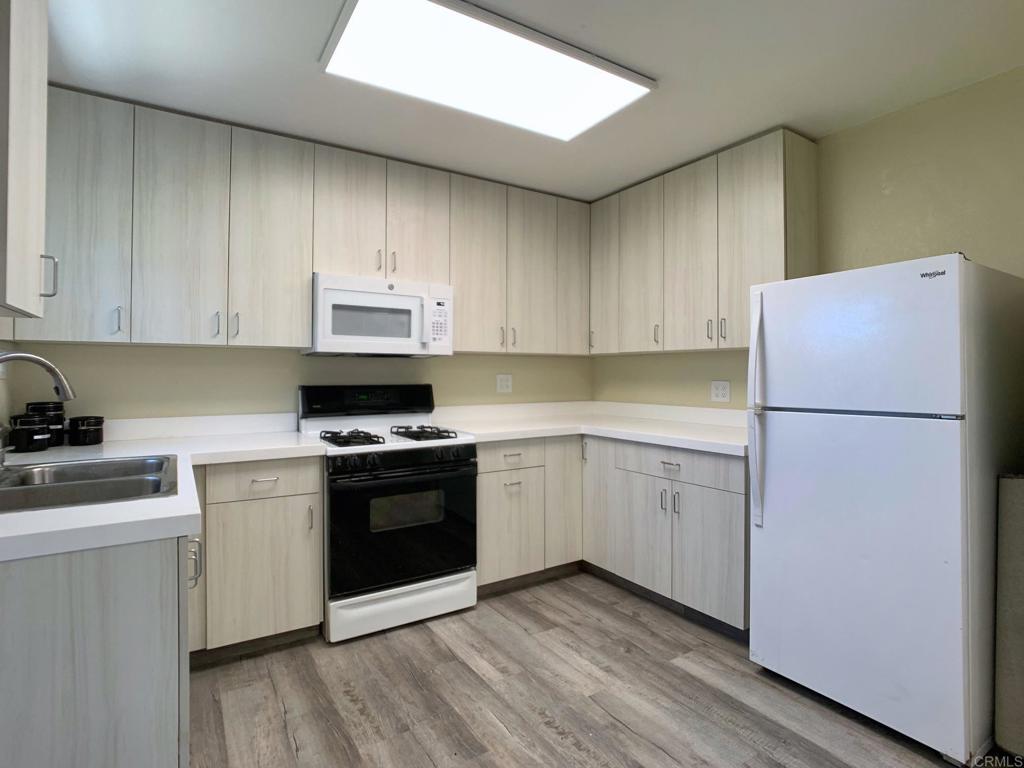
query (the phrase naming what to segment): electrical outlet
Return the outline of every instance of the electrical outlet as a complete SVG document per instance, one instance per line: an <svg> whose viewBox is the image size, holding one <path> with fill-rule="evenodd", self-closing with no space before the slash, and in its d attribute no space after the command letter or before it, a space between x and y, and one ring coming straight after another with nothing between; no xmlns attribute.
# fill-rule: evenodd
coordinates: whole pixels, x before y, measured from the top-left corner
<svg viewBox="0 0 1024 768"><path fill-rule="evenodd" d="M496 374L496 389L497 393L504 394L512 393L512 374Z"/></svg>
<svg viewBox="0 0 1024 768"><path fill-rule="evenodd" d="M730 402L731 398L730 381L725 381L716 380L711 382L710 389L710 398L712 402Z"/></svg>

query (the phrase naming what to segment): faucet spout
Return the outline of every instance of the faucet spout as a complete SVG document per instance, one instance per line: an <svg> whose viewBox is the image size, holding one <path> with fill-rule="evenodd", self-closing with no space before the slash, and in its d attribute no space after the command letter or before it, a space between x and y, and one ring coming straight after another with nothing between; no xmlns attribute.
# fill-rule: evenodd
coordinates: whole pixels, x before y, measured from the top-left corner
<svg viewBox="0 0 1024 768"><path fill-rule="evenodd" d="M53 381L55 394L60 401L67 401L74 399L76 395L70 383L61 371L53 364L44 358L33 354L21 352L0 352L0 364L8 362L21 361L33 363L41 367L48 372Z"/></svg>

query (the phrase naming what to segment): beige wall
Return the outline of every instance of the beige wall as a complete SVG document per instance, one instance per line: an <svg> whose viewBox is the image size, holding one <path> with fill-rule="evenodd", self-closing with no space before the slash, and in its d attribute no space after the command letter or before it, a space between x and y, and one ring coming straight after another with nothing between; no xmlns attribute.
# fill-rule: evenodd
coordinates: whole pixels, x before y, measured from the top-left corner
<svg viewBox="0 0 1024 768"><path fill-rule="evenodd" d="M595 357L592 362L594 399L602 400L710 407L746 408L746 370L747 354L744 350L680 353L664 353L643 355L620 355ZM711 380L728 380L731 384L731 403L712 403L710 399L710 384Z"/></svg>
<svg viewBox="0 0 1024 768"><path fill-rule="evenodd" d="M277 412L295 410L298 384L353 383L432 383L438 405L591 399L590 361L586 358L461 355L449 358L411 359L306 357L289 350L218 349L173 347L19 343L16 349L42 355L62 368L79 395L67 408L72 415L100 415L113 418ZM36 367L19 362L8 365L11 409L21 410L27 401L52 398L48 375ZM513 394L497 395L495 381L495 373L513 374Z"/></svg>

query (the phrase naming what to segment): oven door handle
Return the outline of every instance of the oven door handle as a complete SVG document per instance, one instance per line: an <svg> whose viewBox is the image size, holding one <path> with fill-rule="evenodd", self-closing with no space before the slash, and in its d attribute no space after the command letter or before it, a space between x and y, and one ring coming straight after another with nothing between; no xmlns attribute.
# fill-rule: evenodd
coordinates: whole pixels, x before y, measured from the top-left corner
<svg viewBox="0 0 1024 768"><path fill-rule="evenodd" d="M330 488L335 489L359 489L378 488L383 486L415 483L425 481L436 481L463 478L471 478L477 475L476 465L471 467L455 470L436 472L405 472L393 475L384 475L364 476L358 479L334 478L329 480Z"/></svg>

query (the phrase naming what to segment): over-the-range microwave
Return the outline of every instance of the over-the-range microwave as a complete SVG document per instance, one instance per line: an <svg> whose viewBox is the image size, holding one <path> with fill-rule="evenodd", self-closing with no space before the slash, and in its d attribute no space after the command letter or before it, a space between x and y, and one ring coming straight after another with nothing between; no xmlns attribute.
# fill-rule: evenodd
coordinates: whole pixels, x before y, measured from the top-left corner
<svg viewBox="0 0 1024 768"><path fill-rule="evenodd" d="M356 355L430 356L452 355L453 291L450 285L395 281L384 279L334 275L314 272L312 347L309 354Z"/></svg>

